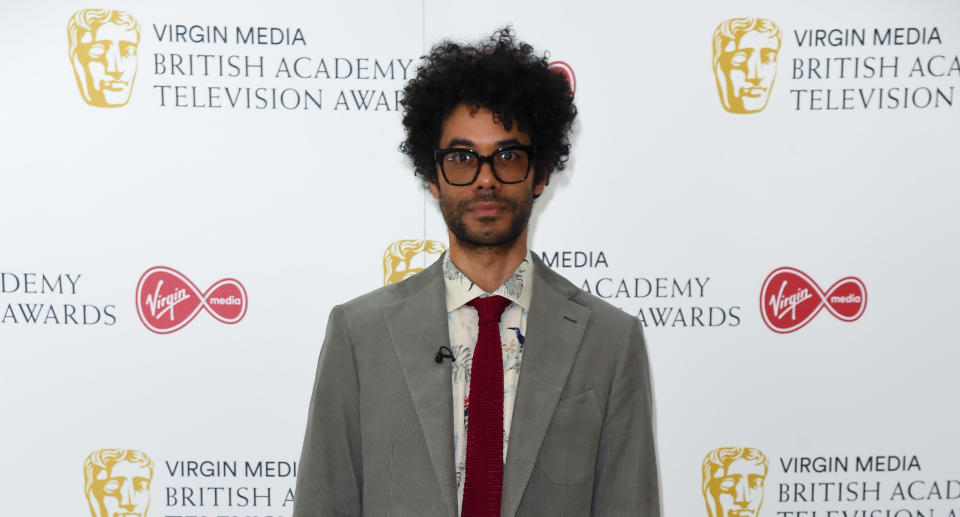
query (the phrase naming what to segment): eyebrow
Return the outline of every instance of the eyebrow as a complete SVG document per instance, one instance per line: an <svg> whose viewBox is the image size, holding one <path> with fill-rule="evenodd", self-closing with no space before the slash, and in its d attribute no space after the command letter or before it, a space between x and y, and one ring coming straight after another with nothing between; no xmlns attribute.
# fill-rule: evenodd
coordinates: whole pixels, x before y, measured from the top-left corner
<svg viewBox="0 0 960 517"><path fill-rule="evenodd" d="M454 138L448 143L448 147L456 147L460 146L465 147L472 147L476 144L472 141L467 139L461 138ZM515 138L509 138L507 139L500 140L496 142L498 147L502 147L512 145L523 145L520 141Z"/></svg>

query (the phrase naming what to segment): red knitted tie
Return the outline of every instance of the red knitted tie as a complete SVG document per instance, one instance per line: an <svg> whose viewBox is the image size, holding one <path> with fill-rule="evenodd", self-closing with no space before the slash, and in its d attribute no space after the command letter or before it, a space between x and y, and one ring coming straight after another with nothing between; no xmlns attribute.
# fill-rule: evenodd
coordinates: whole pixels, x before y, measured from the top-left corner
<svg viewBox="0 0 960 517"><path fill-rule="evenodd" d="M478 340L473 354L470 383L464 494L462 505L462 517L498 517L500 513L503 473L503 369L499 323L501 315L511 301L501 296L491 296L472 300L467 303L478 311L479 317Z"/></svg>

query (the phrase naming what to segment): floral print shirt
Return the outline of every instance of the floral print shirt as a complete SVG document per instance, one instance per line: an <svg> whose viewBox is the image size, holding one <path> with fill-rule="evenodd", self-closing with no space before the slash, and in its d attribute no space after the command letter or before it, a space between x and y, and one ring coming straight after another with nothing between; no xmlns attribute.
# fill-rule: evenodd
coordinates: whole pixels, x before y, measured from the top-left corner
<svg viewBox="0 0 960 517"><path fill-rule="evenodd" d="M502 296L512 301L501 316L500 327L504 375L503 450L505 462L528 315L532 293L533 261L529 250L527 256L505 283L492 293L486 293L462 273L451 261L448 252L444 254L443 265L446 293L446 303L451 349L455 359L452 364L452 379L454 419L455 468L458 493L458 515L462 506L465 470L470 378L473 352L478 336L478 315L475 309L465 304L475 298L496 295Z"/></svg>

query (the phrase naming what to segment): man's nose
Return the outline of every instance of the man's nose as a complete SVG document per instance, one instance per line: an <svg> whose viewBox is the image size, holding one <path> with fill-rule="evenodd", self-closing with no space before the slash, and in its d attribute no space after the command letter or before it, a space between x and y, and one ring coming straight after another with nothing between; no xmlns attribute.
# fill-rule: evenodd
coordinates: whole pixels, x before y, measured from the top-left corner
<svg viewBox="0 0 960 517"><path fill-rule="evenodd" d="M494 173L491 161L488 160L481 164L477 179L474 183L475 186L483 188L498 188L501 184Z"/></svg>
<svg viewBox="0 0 960 517"><path fill-rule="evenodd" d="M747 69L746 80L756 85L760 83L761 79L759 72L760 64L761 66L759 53L755 52L747 59Z"/></svg>
<svg viewBox="0 0 960 517"><path fill-rule="evenodd" d="M122 73L119 66L120 56L119 50L116 45L111 45L107 51L105 56L106 58L106 73L115 79L119 79L121 77Z"/></svg>
<svg viewBox="0 0 960 517"><path fill-rule="evenodd" d="M736 486L734 496L734 503L741 507L746 507L749 502L747 499L747 492L748 490L747 483L743 482L739 482Z"/></svg>
<svg viewBox="0 0 960 517"><path fill-rule="evenodd" d="M129 483L124 483L121 489L120 500L120 505L124 510L128 511L132 511L135 506L133 499L133 486Z"/></svg>

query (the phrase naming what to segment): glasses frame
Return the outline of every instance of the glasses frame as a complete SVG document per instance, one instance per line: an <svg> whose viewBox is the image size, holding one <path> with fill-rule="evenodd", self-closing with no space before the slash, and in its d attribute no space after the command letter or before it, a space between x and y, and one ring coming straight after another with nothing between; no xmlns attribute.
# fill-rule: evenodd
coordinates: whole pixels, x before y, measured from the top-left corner
<svg viewBox="0 0 960 517"><path fill-rule="evenodd" d="M434 156L435 160L439 166L441 174L447 183L454 186L467 186L473 184L479 176L480 171L484 163L489 163L492 172L494 176L500 183L507 184L514 184L521 183L527 179L533 162L534 146L517 144L500 147L488 155L481 155L473 149L459 147L438 149L434 150ZM493 157L501 152L514 150L521 150L527 153L528 157L528 162L526 171L521 179L514 181L507 181L501 178L497 173L494 163ZM446 156L455 152L465 152L473 155L477 160L477 167L473 177L468 182L456 183L451 181L447 176L444 169L443 161Z"/></svg>

